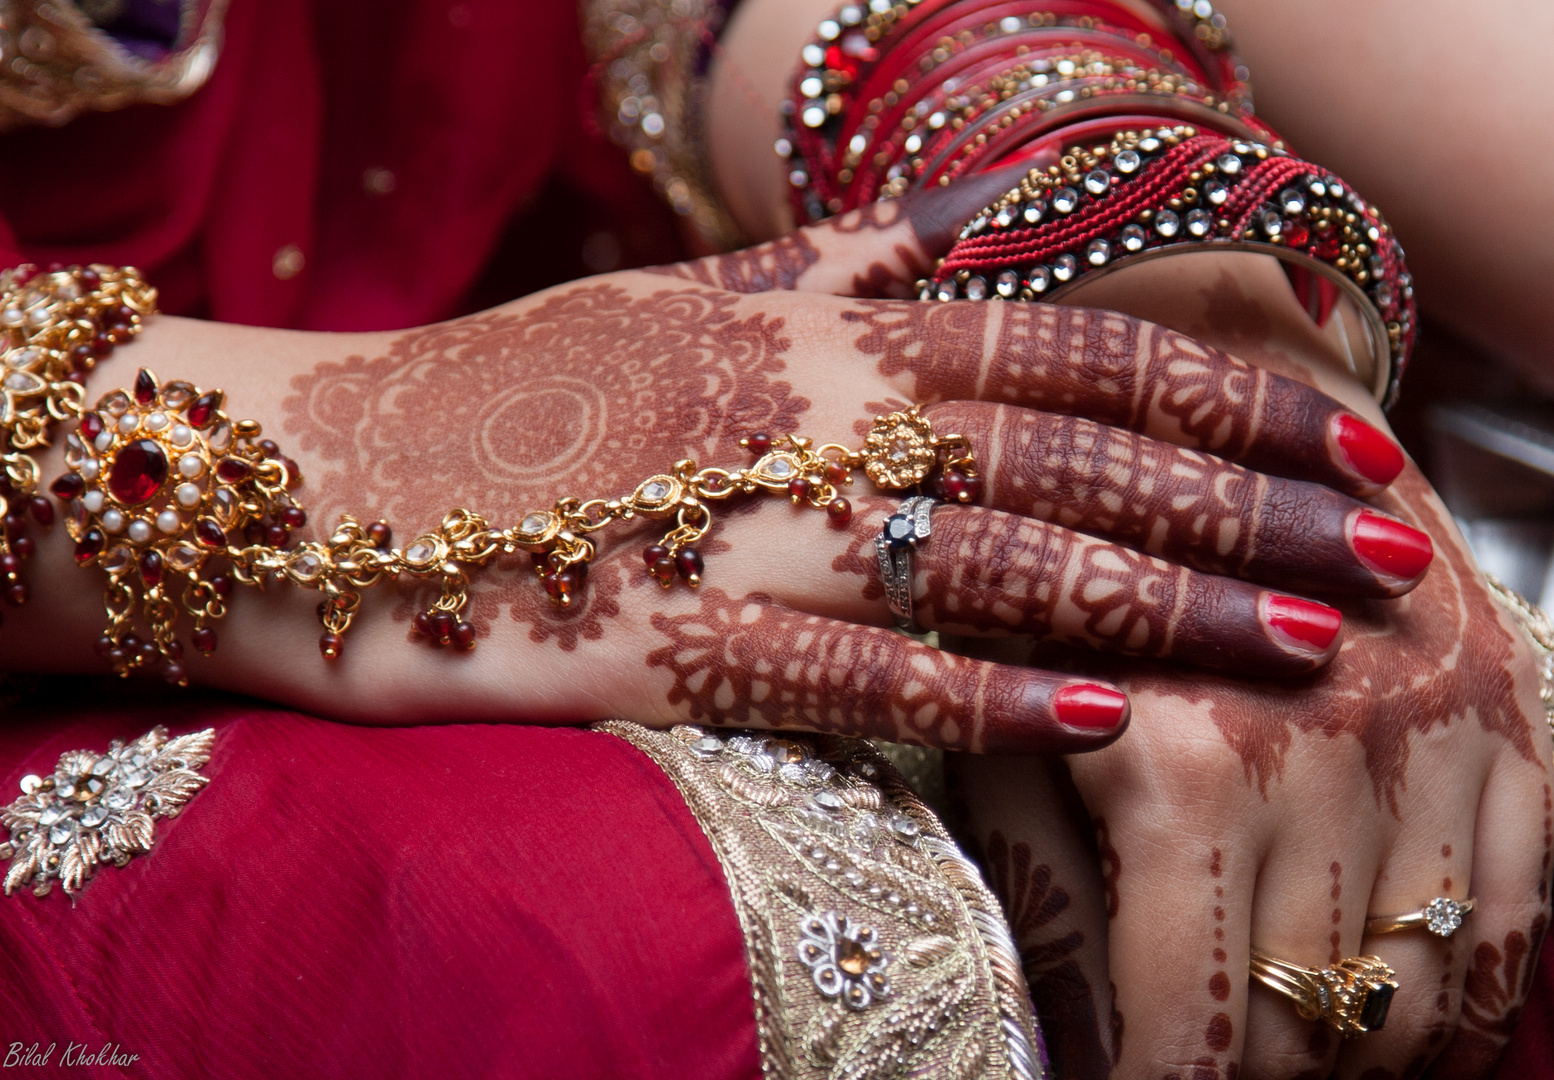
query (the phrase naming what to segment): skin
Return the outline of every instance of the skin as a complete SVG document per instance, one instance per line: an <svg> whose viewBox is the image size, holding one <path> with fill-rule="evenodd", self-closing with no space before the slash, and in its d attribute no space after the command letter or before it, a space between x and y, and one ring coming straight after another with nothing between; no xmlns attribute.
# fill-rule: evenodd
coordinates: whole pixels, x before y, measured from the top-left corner
<svg viewBox="0 0 1554 1080"><path fill-rule="evenodd" d="M867 282L909 274L936 235L934 213L887 207L771 248L658 273L621 273L562 287L479 315L397 334L305 336L158 318L121 358L226 390L232 408L261 422L300 466L314 534L344 511L391 521L402 544L460 504L507 524L565 494L621 494L681 456L732 466L751 459L737 441L753 431L808 431L832 441L890 399L921 399L979 439L989 505L945 508L916 563L925 626L990 635L1017 633L1122 652L1288 675L1311 670L1332 655L1276 633L1264 613L1272 591L1257 579L1319 578L1334 591L1358 571L1380 596L1411 586L1366 571L1344 536L1345 509L1360 503L1309 481L1281 480L1229 464L1238 458L1368 491L1324 435L1345 409L1312 389L1124 316L1078 311L1046 345L999 330L1000 308L970 310L999 346L938 350L935 360L891 374L893 352L931 340L916 303L784 292L736 293L706 283L834 282L835 264L881 268ZM623 715L654 724L691 720L838 731L973 750L1090 749L1122 730L1062 727L1051 700L1077 677L953 656L883 630L872 539L897 499L868 494L859 479L852 523L838 530L818 512L768 497L725 511L706 545L706 585L663 590L645 574L640 551L661 533L642 527L604 532L588 584L573 607L558 613L522 561L476 578L469 614L485 642L471 654L452 656L410 639L407 622L434 597L410 585L371 596L338 664L319 660L306 628L316 597L285 589L237 597L213 661L192 664L192 678L336 716L381 723L479 719L581 721ZM1149 432L1114 445L1143 459L1192 452L1194 466L1172 482L1187 508L1154 505L1161 559L1106 541L1109 526L1074 493L1022 499L996 440L1002 424L1074 424L1025 406L1066 396L1076 382L1072 341L1088 341L1083 361L1112 369L1129 403L1106 417L1119 429ZM57 528L43 540L33 573L54 602L21 610L7 661L32 670L96 670L94 583L69 566L69 541ZM1309 558L1282 521L1259 518L1260 493L1279 483L1322 492L1337 560ZM1270 555L1231 579L1191 569L1225 554L1175 521L1211 497ZM1259 405L1242 414L1215 394L1251 378ZM1132 500L1146 473L1116 476L1117 498ZM1175 413L1184 397L1201 398L1196 428ZM1112 426L1089 423L1070 440L1109 439ZM1015 361L1046 360L1005 387ZM784 252L811 250L795 271ZM1069 404L1099 412L1101 398Z"/></svg>

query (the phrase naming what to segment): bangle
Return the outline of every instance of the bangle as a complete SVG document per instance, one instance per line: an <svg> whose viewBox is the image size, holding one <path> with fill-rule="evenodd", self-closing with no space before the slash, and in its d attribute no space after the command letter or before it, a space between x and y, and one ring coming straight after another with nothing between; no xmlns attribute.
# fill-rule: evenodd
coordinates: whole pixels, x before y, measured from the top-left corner
<svg viewBox="0 0 1554 1080"><path fill-rule="evenodd" d="M1115 132L1104 145L1073 145L1055 166L1035 170L974 219L922 289L922 299L1056 299L1083 283L1131 263L1196 249L1256 250L1318 273L1355 299L1370 328L1373 361L1367 371L1352 362L1352 372L1389 405L1416 333L1413 290L1400 245L1379 212L1339 178L1277 148L1178 126L1155 130Z"/></svg>
<svg viewBox="0 0 1554 1080"><path fill-rule="evenodd" d="M140 331L144 316L155 309L156 293L133 269L100 265L42 270L26 264L0 272L0 436L0 513L4 523L0 536L0 577L5 582L0 597L15 607L27 601L28 589L19 579L22 560L32 554L35 542L27 535L27 513L42 526L53 522L53 505L38 493L40 469L31 452L49 445L53 423L80 415L86 374L101 360Z"/></svg>
<svg viewBox="0 0 1554 1080"><path fill-rule="evenodd" d="M644 550L647 572L667 589L677 577L696 587L705 568L695 545L713 526L712 503L766 491L825 511L834 526L847 524L852 507L840 494L857 468L883 490L901 490L932 482L949 498L972 502L980 485L972 447L960 434L938 435L916 407L879 417L857 451L833 443L817 447L801 436L753 434L741 443L757 460L742 469L700 468L688 458L638 484L629 494L612 499L563 498L503 529L464 508L451 509L436 530L395 549L388 524L343 517L328 539L291 545L291 531L306 524L306 513L291 491L302 483L298 469L253 421L230 419L220 390L205 392L185 381L163 382L142 368L131 390L106 394L67 438L67 471L51 488L67 505L66 523L79 565L106 570L108 624L96 647L118 674L159 667L174 684L188 682L176 626L181 608L195 620L192 642L202 654L215 651L217 640L211 623L223 616L234 586L285 583L322 592L320 649L326 658L338 657L365 588L403 576L440 582L442 595L414 623L417 632L437 643L472 648L475 628L458 618L467 602L468 570L523 551L553 604L565 608L582 587L598 547L591 535L615 523L642 518L670 522L664 537ZM150 631L144 640L134 631L137 623Z"/></svg>

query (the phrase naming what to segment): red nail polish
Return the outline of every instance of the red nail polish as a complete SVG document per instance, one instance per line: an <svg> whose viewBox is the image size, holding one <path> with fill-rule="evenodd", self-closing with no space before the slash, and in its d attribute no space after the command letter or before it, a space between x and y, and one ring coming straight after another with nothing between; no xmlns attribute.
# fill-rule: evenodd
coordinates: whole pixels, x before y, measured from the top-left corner
<svg viewBox="0 0 1554 1080"><path fill-rule="evenodd" d="M1288 596L1270 594L1265 601L1265 622L1279 636L1287 639L1300 649L1323 652L1332 644L1342 626L1342 615L1336 610L1324 605Z"/></svg>
<svg viewBox="0 0 1554 1080"><path fill-rule="evenodd" d="M1423 573L1433 559L1433 546L1428 535L1405 524L1370 512L1361 512L1354 526L1353 547L1361 559L1374 569L1399 578L1412 579Z"/></svg>
<svg viewBox="0 0 1554 1080"><path fill-rule="evenodd" d="M1396 443L1374 427L1352 415L1340 414L1334 419L1334 432L1337 443L1349 467L1365 479L1377 484L1389 484L1402 471L1405 461L1402 451Z"/></svg>
<svg viewBox="0 0 1554 1080"><path fill-rule="evenodd" d="M1125 695L1111 688L1092 684L1078 684L1065 687L1054 694L1052 700L1053 711L1059 722L1069 727L1084 730L1111 730L1119 726L1128 715L1128 700Z"/></svg>

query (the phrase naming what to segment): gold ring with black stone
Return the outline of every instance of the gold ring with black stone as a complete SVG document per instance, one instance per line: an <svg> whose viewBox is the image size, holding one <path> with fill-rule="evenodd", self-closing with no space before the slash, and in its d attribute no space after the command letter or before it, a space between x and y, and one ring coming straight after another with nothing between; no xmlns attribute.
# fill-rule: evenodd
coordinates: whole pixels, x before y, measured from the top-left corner
<svg viewBox="0 0 1554 1080"><path fill-rule="evenodd" d="M1350 957L1324 969L1312 969L1270 956L1254 946L1251 950L1250 974L1268 987L1290 999L1303 1019L1324 1021L1346 1038L1383 1029L1397 985L1392 969L1375 956Z"/></svg>

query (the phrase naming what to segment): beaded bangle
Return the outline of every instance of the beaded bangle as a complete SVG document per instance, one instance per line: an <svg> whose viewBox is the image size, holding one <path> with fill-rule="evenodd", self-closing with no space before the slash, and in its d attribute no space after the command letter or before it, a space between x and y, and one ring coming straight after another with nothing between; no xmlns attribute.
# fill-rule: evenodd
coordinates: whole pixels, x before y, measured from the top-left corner
<svg viewBox="0 0 1554 1080"><path fill-rule="evenodd" d="M1081 284L1130 262L1207 248L1261 251L1316 272L1354 297L1368 321L1375 354L1387 361L1354 373L1384 400L1392 393L1416 333L1413 289L1400 246L1378 211L1335 176L1276 148L1200 132L1189 125L1115 134L1103 145L1071 147L1057 165L1035 170L973 220L922 288L922 299L1056 299Z"/></svg>
<svg viewBox="0 0 1554 1080"><path fill-rule="evenodd" d="M30 263L0 272L0 415L0 574L5 602L17 607L28 599L28 588L19 580L22 560L33 554L34 542L27 534L27 513L40 525L49 525L55 516L52 504L38 493L40 469L31 452L48 445L53 423L81 415L85 376L101 360L140 331L144 316L155 308L156 292L132 269L99 265L42 271Z"/></svg>

